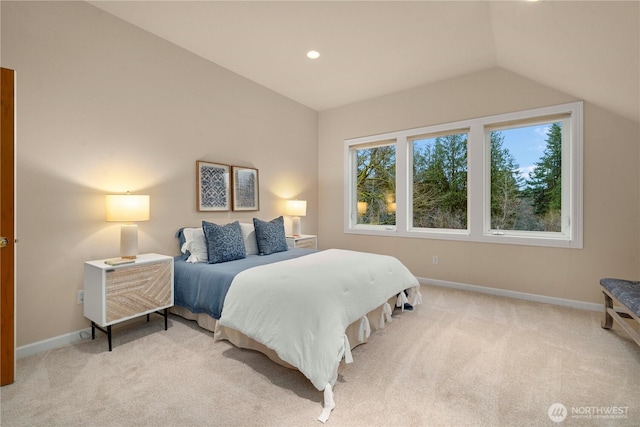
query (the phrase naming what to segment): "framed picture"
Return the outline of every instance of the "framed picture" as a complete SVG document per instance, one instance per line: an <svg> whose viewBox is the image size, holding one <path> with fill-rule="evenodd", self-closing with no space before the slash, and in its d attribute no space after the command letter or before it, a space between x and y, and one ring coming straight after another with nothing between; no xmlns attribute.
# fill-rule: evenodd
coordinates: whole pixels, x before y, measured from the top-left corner
<svg viewBox="0 0 640 427"><path fill-rule="evenodd" d="M197 211L230 211L231 201L230 166L228 165L218 164L201 161L196 161L197 179Z"/></svg>
<svg viewBox="0 0 640 427"><path fill-rule="evenodd" d="M259 210L259 196L258 173L257 169L236 166L232 166L233 204L233 211L255 211Z"/></svg>

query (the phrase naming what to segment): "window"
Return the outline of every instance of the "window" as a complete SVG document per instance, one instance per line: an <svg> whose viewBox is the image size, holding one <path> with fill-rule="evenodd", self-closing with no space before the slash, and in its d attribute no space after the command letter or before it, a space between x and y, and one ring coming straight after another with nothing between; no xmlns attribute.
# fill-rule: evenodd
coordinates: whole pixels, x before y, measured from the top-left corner
<svg viewBox="0 0 640 427"><path fill-rule="evenodd" d="M345 141L345 233L355 233L580 248L582 244L582 102L574 103L354 139Z"/></svg>
<svg viewBox="0 0 640 427"><path fill-rule="evenodd" d="M456 132L448 134L443 134L410 138L412 158L412 226L416 228L467 229L467 132Z"/></svg>
<svg viewBox="0 0 640 427"><path fill-rule="evenodd" d="M374 145L354 148L355 166L355 203L356 209L355 224L370 226L380 226L387 227L396 225L396 145L391 143L382 143Z"/></svg>
<svg viewBox="0 0 640 427"><path fill-rule="evenodd" d="M568 204L569 191L562 191L568 186L568 181L563 184L562 159L567 157L570 153L563 153L563 128L568 128L569 120L558 117L530 125L511 125L507 127L490 127L484 137L490 141L491 159L491 229L497 232L501 230L562 232L562 206ZM565 149L570 145L564 144Z"/></svg>

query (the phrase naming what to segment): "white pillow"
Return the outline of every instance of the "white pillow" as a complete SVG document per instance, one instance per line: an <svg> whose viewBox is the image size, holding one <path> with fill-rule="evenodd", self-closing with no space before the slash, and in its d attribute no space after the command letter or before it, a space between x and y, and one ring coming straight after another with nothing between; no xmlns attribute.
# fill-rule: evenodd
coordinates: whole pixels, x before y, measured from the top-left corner
<svg viewBox="0 0 640 427"><path fill-rule="evenodd" d="M184 228L183 233L185 241L181 249L182 253L190 252L190 256L186 261L191 263L208 262L208 256L206 242L203 229L201 228Z"/></svg>
<svg viewBox="0 0 640 427"><path fill-rule="evenodd" d="M243 238L245 246L245 251L246 255L256 255L259 253L254 225L250 223L240 223Z"/></svg>

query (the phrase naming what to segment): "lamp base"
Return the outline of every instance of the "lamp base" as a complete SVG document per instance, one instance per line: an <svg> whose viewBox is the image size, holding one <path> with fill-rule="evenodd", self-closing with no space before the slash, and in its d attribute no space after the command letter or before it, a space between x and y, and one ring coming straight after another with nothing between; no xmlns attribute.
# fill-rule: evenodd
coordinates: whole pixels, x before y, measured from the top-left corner
<svg viewBox="0 0 640 427"><path fill-rule="evenodd" d="M296 216L292 216L292 235L295 237L299 237L301 234L300 217Z"/></svg>
<svg viewBox="0 0 640 427"><path fill-rule="evenodd" d="M136 259L138 252L138 226L135 224L126 224L121 226L120 254L121 258L126 259Z"/></svg>

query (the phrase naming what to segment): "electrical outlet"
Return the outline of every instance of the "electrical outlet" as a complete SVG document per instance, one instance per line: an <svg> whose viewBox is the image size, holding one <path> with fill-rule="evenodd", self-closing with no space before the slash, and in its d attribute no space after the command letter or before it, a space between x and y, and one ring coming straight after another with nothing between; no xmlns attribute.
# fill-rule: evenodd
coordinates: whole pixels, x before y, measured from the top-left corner
<svg viewBox="0 0 640 427"><path fill-rule="evenodd" d="M79 305L84 303L84 290L79 290L77 293L77 304Z"/></svg>
<svg viewBox="0 0 640 427"><path fill-rule="evenodd" d="M437 265L439 263L439 259L438 256L433 256L432 259L432 263Z"/></svg>

